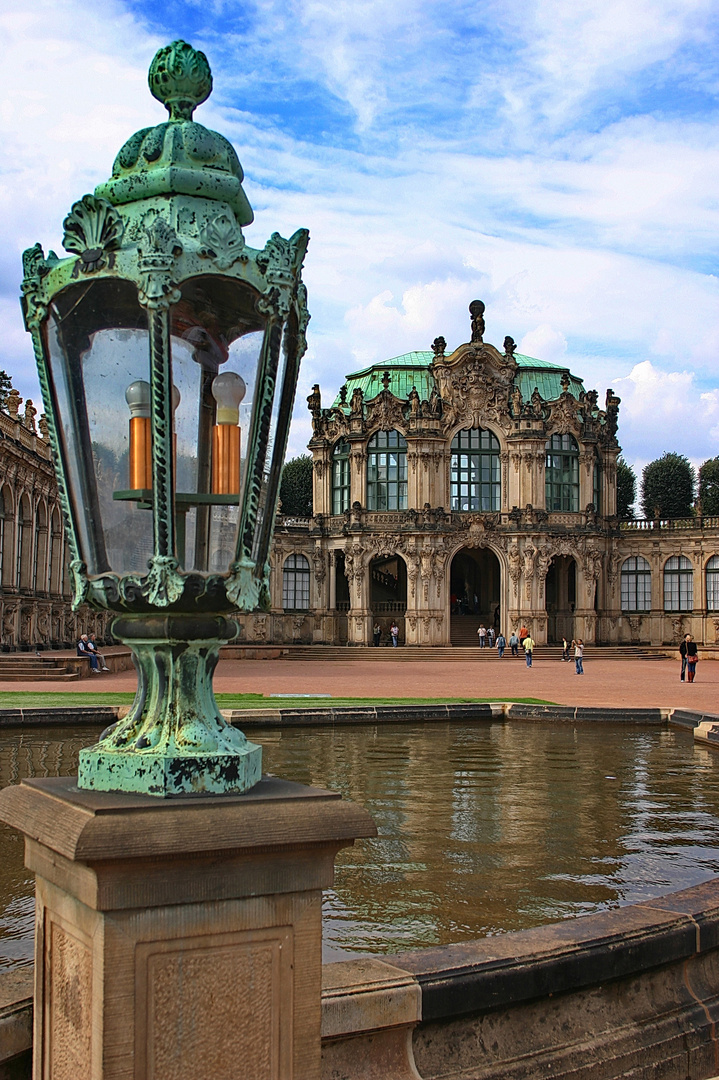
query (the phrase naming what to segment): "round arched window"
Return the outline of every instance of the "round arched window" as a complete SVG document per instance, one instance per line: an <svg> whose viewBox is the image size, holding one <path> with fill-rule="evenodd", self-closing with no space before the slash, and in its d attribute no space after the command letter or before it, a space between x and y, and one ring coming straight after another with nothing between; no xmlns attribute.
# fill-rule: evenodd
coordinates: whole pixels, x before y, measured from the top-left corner
<svg viewBox="0 0 719 1080"><path fill-rule="evenodd" d="M666 562L664 568L664 610L672 612L689 611L693 610L693 579L692 564L686 556L672 556Z"/></svg>
<svg viewBox="0 0 719 1080"><path fill-rule="evenodd" d="M623 612L651 611L651 569L647 560L640 556L627 558L621 568L621 606Z"/></svg>
<svg viewBox="0 0 719 1080"><path fill-rule="evenodd" d="M370 439L367 446L367 509L372 510L402 510L407 508L407 442L397 430L376 432Z"/></svg>
<svg viewBox="0 0 719 1080"><path fill-rule="evenodd" d="M501 509L500 445L495 435L487 430L476 428L459 431L451 442L450 483L450 509L457 511L492 511Z"/></svg>
<svg viewBox="0 0 719 1080"><path fill-rule="evenodd" d="M350 506L350 444L346 439L341 439L334 445L332 460L332 514L340 514Z"/></svg>
<svg viewBox="0 0 719 1080"><path fill-rule="evenodd" d="M708 610L719 611L719 555L714 555L708 561L706 567L706 584L707 606Z"/></svg>
<svg viewBox="0 0 719 1080"><path fill-rule="evenodd" d="M283 609L288 610L309 610L310 582L310 566L306 557L301 554L292 554L286 559L283 569Z"/></svg>
<svg viewBox="0 0 719 1080"><path fill-rule="evenodd" d="M579 512L579 448L572 434L554 434L546 443L546 467L545 472L546 494L546 509L551 512Z"/></svg>

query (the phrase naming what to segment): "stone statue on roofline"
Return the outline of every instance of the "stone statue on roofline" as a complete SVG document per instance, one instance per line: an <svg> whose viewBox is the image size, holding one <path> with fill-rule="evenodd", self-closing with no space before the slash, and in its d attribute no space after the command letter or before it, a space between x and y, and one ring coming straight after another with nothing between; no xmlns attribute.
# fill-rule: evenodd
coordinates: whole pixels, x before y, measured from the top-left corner
<svg viewBox="0 0 719 1080"><path fill-rule="evenodd" d="M469 306L469 310L471 317L471 343L482 343L485 330L485 323L484 319L485 305L481 300L473 300Z"/></svg>

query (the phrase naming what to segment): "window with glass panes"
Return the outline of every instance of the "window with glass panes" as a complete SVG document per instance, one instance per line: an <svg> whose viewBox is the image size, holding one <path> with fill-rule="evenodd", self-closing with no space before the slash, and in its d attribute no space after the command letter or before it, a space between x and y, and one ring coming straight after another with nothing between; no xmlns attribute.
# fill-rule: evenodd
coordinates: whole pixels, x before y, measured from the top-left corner
<svg viewBox="0 0 719 1080"><path fill-rule="evenodd" d="M706 580L707 610L719 611L719 555L714 555L708 561L706 567Z"/></svg>
<svg viewBox="0 0 719 1080"><path fill-rule="evenodd" d="M664 568L664 611L691 611L693 607L693 579L692 566L688 558L684 556L673 556L666 561Z"/></svg>
<svg viewBox="0 0 719 1080"><path fill-rule="evenodd" d="M307 610L309 606L310 582L310 567L307 558L301 554L293 554L286 559L283 569L283 609L288 610Z"/></svg>
<svg viewBox="0 0 719 1080"><path fill-rule="evenodd" d="M332 514L339 514L350 507L350 445L346 440L342 439L336 443L333 451L332 470Z"/></svg>
<svg viewBox="0 0 719 1080"><path fill-rule="evenodd" d="M500 447L497 438L490 431L479 429L460 430L451 442L450 485L450 504L452 510L465 511L491 511L500 509L501 499Z"/></svg>
<svg viewBox="0 0 719 1080"><path fill-rule="evenodd" d="M621 568L621 610L629 612L651 610L651 571L649 563L642 556L627 558Z"/></svg>
<svg viewBox="0 0 719 1080"><path fill-rule="evenodd" d="M406 440L399 432L393 430L388 432L379 431L369 440L367 450L367 509L372 510L401 510L407 508L407 465Z"/></svg>
<svg viewBox="0 0 719 1080"><path fill-rule="evenodd" d="M579 451L575 439L569 434L555 434L546 442L546 466L545 470L546 492L546 510L551 511L579 512Z"/></svg>

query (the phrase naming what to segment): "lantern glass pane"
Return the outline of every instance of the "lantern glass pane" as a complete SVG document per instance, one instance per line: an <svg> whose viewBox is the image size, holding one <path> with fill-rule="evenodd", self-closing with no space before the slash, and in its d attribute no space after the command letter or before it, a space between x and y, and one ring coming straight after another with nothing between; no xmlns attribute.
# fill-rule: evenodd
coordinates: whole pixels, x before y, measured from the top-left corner
<svg viewBox="0 0 719 1080"><path fill-rule="evenodd" d="M172 309L171 340L173 383L180 398L174 413L176 469L176 529L178 561L185 570L203 573L226 573L235 556L239 508L246 481L247 458L259 362L263 339L263 321L254 310L254 293L243 284L228 278L196 278L182 286L182 300ZM222 377L213 394L213 383L218 376Z"/></svg>
<svg viewBox="0 0 719 1080"><path fill-rule="evenodd" d="M77 529L80 552L91 576L110 571L144 573L153 550L152 510L147 498L132 492L130 415L125 395L130 384L149 381L149 355L145 313L138 303L135 287L126 282L100 280L78 283L61 292L51 306L47 324L47 345L56 411L56 423ZM143 444L149 437L149 413L145 426L134 434Z"/></svg>

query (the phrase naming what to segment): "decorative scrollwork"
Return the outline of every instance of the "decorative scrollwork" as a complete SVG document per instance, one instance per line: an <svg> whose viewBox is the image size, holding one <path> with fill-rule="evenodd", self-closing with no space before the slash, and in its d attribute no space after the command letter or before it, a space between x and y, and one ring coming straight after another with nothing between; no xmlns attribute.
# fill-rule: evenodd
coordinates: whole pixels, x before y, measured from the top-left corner
<svg viewBox="0 0 719 1080"><path fill-rule="evenodd" d="M184 578L178 571L178 563L174 557L166 556L154 556L149 560L150 570L142 585L142 594L150 604L161 607L165 607L178 601L184 592Z"/></svg>
<svg viewBox="0 0 719 1080"><path fill-rule="evenodd" d="M87 596L88 588L87 565L80 559L74 559L70 562L69 569L73 593L72 606L72 610L77 610L84 602Z"/></svg>
<svg viewBox="0 0 719 1080"><path fill-rule="evenodd" d="M80 255L79 269L84 273L90 273L104 267L106 263L105 253L112 253L121 247L124 225L119 213L107 200L88 194L73 205L63 224L64 229L63 246L66 250Z"/></svg>

